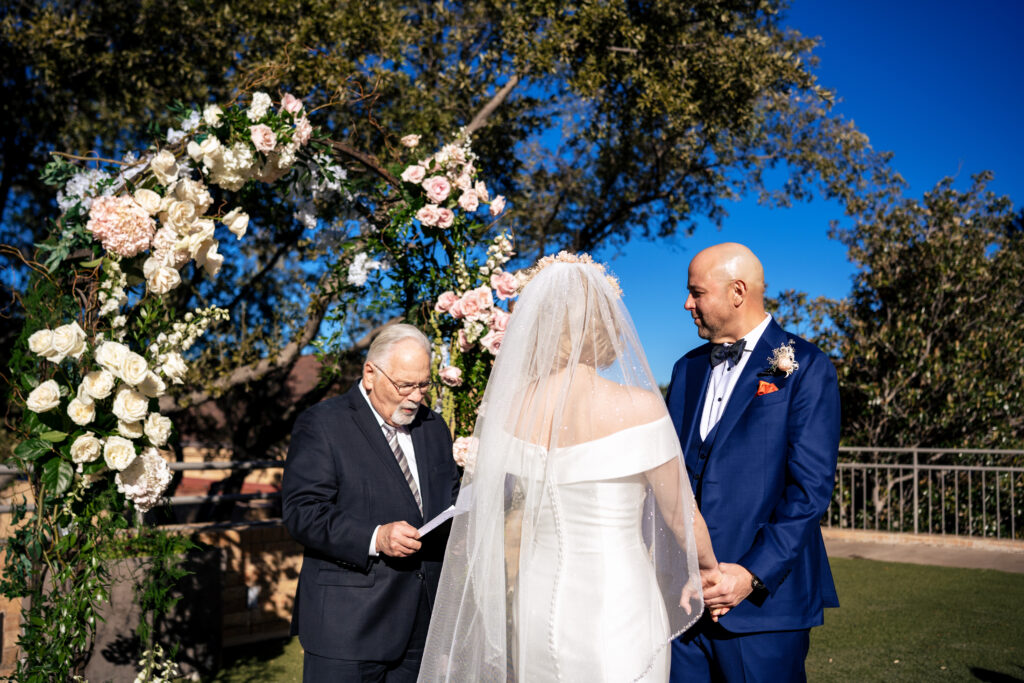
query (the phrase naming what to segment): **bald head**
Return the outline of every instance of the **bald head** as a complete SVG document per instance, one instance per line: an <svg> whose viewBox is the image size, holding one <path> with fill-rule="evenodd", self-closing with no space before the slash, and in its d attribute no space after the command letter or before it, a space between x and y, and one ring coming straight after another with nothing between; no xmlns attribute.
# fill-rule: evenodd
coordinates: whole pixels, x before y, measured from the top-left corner
<svg viewBox="0 0 1024 683"><path fill-rule="evenodd" d="M688 295L685 307L692 315L701 337L716 342L732 342L746 335L764 319L764 274L762 264L749 248L739 243L724 243L701 250L691 261L688 272Z"/></svg>

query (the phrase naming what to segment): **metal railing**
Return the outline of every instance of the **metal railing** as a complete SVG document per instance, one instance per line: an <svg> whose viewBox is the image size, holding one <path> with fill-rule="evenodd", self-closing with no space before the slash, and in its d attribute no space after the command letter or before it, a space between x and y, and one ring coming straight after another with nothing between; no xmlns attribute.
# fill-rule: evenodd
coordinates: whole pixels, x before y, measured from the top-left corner
<svg viewBox="0 0 1024 683"><path fill-rule="evenodd" d="M822 521L825 526L848 529L1014 539L1024 539L1024 450L841 447L832 502Z"/></svg>
<svg viewBox="0 0 1024 683"><path fill-rule="evenodd" d="M821 523L833 528L1015 539L1024 539L1024 450L941 449L919 448L841 447L832 502ZM280 492L214 493L172 496L168 502L173 507L231 502L272 501L280 498ZM244 461L182 462L168 463L172 471L220 470L249 471L283 468L283 461ZM0 474L19 474L18 469L0 465ZM11 505L0 505L0 513L10 513ZM233 526L232 522L222 522L217 526Z"/></svg>

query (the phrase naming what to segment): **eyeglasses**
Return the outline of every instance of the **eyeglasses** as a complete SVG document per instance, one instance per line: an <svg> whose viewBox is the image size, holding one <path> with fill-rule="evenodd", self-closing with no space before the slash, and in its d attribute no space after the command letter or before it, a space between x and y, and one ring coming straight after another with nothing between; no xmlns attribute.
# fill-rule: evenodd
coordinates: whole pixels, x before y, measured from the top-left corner
<svg viewBox="0 0 1024 683"><path fill-rule="evenodd" d="M375 364L371 363L371 365L390 381L398 393L403 397L410 395L416 390L419 389L421 394L425 394L433 388L434 382L429 380L421 383L397 383L384 372L380 367Z"/></svg>

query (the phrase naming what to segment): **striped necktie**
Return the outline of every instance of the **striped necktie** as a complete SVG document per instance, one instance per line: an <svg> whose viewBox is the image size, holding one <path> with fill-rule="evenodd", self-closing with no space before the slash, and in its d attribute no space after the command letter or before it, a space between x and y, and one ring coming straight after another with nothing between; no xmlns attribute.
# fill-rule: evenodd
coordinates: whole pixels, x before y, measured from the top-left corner
<svg viewBox="0 0 1024 683"><path fill-rule="evenodd" d="M396 428L385 423L382 426L384 433L409 487L422 515L423 509L421 497L419 490L410 468L406 457L399 443Z"/></svg>

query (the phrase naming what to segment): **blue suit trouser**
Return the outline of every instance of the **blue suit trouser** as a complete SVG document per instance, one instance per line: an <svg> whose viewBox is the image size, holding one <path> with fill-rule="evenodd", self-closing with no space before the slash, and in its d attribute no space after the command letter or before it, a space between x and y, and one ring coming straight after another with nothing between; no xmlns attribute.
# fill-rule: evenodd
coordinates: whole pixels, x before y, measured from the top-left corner
<svg viewBox="0 0 1024 683"><path fill-rule="evenodd" d="M741 683L769 682L774 683L804 683L806 679L804 663L809 649L809 629L750 633L731 633L705 615L698 623L672 643L670 683L712 682Z"/></svg>

